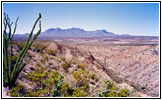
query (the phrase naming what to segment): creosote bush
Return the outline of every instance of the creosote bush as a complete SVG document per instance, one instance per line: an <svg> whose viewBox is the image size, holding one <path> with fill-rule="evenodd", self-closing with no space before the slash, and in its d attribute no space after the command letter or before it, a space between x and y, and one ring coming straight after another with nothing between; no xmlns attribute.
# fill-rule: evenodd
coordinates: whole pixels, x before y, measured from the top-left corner
<svg viewBox="0 0 162 100"><path fill-rule="evenodd" d="M74 91L73 95L71 96L76 97L87 97L88 96L88 92L85 92L85 87L81 86L83 87L80 87Z"/></svg>
<svg viewBox="0 0 162 100"><path fill-rule="evenodd" d="M56 48L55 50L50 49L46 49L45 51L47 54L55 56L57 52Z"/></svg>
<svg viewBox="0 0 162 100"><path fill-rule="evenodd" d="M79 68L81 68L83 70L87 67L83 64L79 64L79 66L78 64Z"/></svg>
<svg viewBox="0 0 162 100"><path fill-rule="evenodd" d="M38 52L42 52L46 49L47 45L39 43L35 43L34 45L33 43L34 51Z"/></svg>
<svg viewBox="0 0 162 100"><path fill-rule="evenodd" d="M95 80L96 83L97 81L98 83L99 79L96 74L92 73L94 74L91 74L91 79Z"/></svg>
<svg viewBox="0 0 162 100"><path fill-rule="evenodd" d="M37 89L33 89L29 90L32 92L32 91L36 93L38 97L39 96L53 96L55 92L56 93L58 94L55 96L58 96L59 92L57 91L60 91L58 87L59 87L59 84L61 84L60 87L62 84L63 83L59 83L63 78L63 76L57 71L53 71L49 72L47 71L47 67L36 67L36 71L32 72L27 74L27 79L31 81L30 85L31 84L32 85L36 85ZM33 96L29 94L29 93L27 94L31 96Z"/></svg>
<svg viewBox="0 0 162 100"><path fill-rule="evenodd" d="M77 81L76 85L78 85L75 87L78 87L89 84L90 79L91 77L88 71L84 70L79 70L74 72L73 71L73 76Z"/></svg>
<svg viewBox="0 0 162 100"><path fill-rule="evenodd" d="M95 96L98 95L96 96L103 97L128 97L130 93L130 91L126 89L120 89L114 85L111 81L107 80L106 83L107 85L105 90L101 91L101 92L96 94Z"/></svg>
<svg viewBox="0 0 162 100"><path fill-rule="evenodd" d="M65 58L67 57L62 57L61 60L63 63L61 65L65 71L66 72L68 72L68 70L72 65L73 58L69 60L67 59Z"/></svg>
<svg viewBox="0 0 162 100"><path fill-rule="evenodd" d="M42 64L46 64L44 63L47 62L49 59L47 55L43 54L41 60L40 60Z"/></svg>
<svg viewBox="0 0 162 100"><path fill-rule="evenodd" d="M20 49L20 50L24 48L25 46L25 42L20 42L18 45Z"/></svg>
<svg viewBox="0 0 162 100"><path fill-rule="evenodd" d="M18 84L16 87L12 88L9 92L12 98L13 97L21 97L23 94L23 89L24 91L23 86L22 84Z"/></svg>

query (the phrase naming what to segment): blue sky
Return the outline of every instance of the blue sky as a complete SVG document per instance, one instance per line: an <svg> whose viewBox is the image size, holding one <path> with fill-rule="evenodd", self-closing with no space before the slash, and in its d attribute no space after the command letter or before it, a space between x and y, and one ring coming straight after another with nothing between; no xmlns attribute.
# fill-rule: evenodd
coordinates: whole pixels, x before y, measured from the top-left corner
<svg viewBox="0 0 162 100"><path fill-rule="evenodd" d="M158 36L159 34L159 4L157 3L3 3L3 12L5 12L8 14L12 21L15 21L18 16L20 17L18 24L17 31L17 33L29 33L32 27L34 22L38 16L39 11L42 15L42 31L44 31L48 29L49 28L60 28L65 29L73 27L76 27L84 29L90 31L101 29L105 29L108 31L113 32L117 34L143 35L152 36Z"/></svg>

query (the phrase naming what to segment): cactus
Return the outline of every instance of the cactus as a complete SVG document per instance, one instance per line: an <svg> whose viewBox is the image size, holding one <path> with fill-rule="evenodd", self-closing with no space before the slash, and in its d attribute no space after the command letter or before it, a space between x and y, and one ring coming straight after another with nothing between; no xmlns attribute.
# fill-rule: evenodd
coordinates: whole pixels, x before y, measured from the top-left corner
<svg viewBox="0 0 162 100"><path fill-rule="evenodd" d="M9 16L4 13L4 23L3 40L3 84L6 88L7 86L11 88L12 87L13 87L16 80L19 75L19 74L26 65L30 60L30 58L28 58L24 63L24 60L23 60L28 50L31 46L34 41L35 40L36 40L38 36L41 32L41 24L40 17L41 19L41 14L39 14L39 16L35 22L30 34L27 41L26 42L25 46L23 48L20 52L16 60L16 61L15 65L12 61L13 51L12 52L13 46L12 48L13 38L16 31L17 25L17 24L19 17L17 19L15 23L15 25L14 30L12 35L12 32L11 27L13 23L14 22L10 22ZM39 20L39 29L37 33L35 34L33 38L32 39L33 32L38 22ZM7 33L7 28L10 31L8 32Z"/></svg>

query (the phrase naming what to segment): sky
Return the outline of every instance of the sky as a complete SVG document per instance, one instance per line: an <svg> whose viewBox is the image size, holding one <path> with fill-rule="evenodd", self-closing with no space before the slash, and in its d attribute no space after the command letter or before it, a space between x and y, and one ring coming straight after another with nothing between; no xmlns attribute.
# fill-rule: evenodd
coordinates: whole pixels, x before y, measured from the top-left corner
<svg viewBox="0 0 162 100"><path fill-rule="evenodd" d="M39 13L43 14L42 15L41 22L42 20L42 32L50 28L60 28L65 29L74 27L79 28L81 28L87 31L91 31L105 29L110 32L117 34L141 35L150 36L159 36L159 4L157 3L3 3L3 12L7 13L12 21L15 22L17 17L21 17L20 18L18 22L17 33L19 34L30 33L31 30L34 23L37 18Z"/></svg>

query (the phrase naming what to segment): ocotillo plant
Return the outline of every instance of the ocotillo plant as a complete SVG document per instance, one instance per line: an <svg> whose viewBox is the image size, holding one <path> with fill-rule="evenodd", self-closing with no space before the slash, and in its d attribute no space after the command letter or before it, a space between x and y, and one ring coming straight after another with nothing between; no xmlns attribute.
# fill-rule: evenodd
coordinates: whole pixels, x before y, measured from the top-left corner
<svg viewBox="0 0 162 100"><path fill-rule="evenodd" d="M41 24L40 17L41 19L41 14L39 14L39 16L35 22L33 27L27 40L25 45L21 51L20 51L15 63L12 62L13 50L12 52L13 46L12 47L13 39L13 38L16 31L18 19L19 17L17 19L15 23L15 26L12 34L12 30L11 27L13 23L14 22L10 22L10 17L9 19L8 15L4 14L4 23L3 40L3 86L7 87L7 86L11 88L12 87L13 87L17 78L22 70L30 60L30 58L29 58L25 61L24 62L24 58L27 52L31 46L34 41L35 40L36 40L38 36L41 32ZM33 32L38 22L39 22L39 29L37 33L35 34L33 38L32 39ZM8 29L9 31L6 30Z"/></svg>

